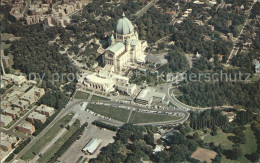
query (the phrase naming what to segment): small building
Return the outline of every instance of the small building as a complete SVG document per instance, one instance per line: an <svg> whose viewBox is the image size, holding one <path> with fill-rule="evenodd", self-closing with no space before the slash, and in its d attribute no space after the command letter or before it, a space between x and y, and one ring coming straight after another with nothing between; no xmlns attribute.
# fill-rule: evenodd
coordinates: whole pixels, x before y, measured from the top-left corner
<svg viewBox="0 0 260 163"><path fill-rule="evenodd" d="M162 139L168 142L168 143L172 143L175 133L176 134L180 132L176 130L173 130L169 132L162 137Z"/></svg>
<svg viewBox="0 0 260 163"><path fill-rule="evenodd" d="M32 124L28 122L23 122L17 126L18 131L26 133L31 134L34 132L35 132L35 126Z"/></svg>
<svg viewBox="0 0 260 163"><path fill-rule="evenodd" d="M21 84L26 82L26 80L25 76L19 76L12 74L6 74L2 76L1 75L1 79L6 80L10 82L12 82L16 85L21 85Z"/></svg>
<svg viewBox="0 0 260 163"><path fill-rule="evenodd" d="M260 74L260 63L259 62L255 64L255 70L257 74Z"/></svg>
<svg viewBox="0 0 260 163"><path fill-rule="evenodd" d="M117 88L118 91L122 93L126 94L130 96L133 95L136 89L136 84L127 84L119 85L121 84L116 84Z"/></svg>
<svg viewBox="0 0 260 163"><path fill-rule="evenodd" d="M153 151L154 154L158 152L160 152L164 150L164 146L162 145L156 145L155 149Z"/></svg>
<svg viewBox="0 0 260 163"><path fill-rule="evenodd" d="M49 117L53 115L55 113L54 108L50 107L46 105L41 105L37 107L36 112L43 114L47 117Z"/></svg>
<svg viewBox="0 0 260 163"><path fill-rule="evenodd" d="M12 145L16 143L17 141L16 137L12 136L10 136L2 132L0 133L1 139L0 148L5 151L10 151L8 150L12 149Z"/></svg>
<svg viewBox="0 0 260 163"><path fill-rule="evenodd" d="M46 121L46 116L37 112L34 111L28 115L27 120L32 123L33 123L37 122L35 121L43 123Z"/></svg>
<svg viewBox="0 0 260 163"><path fill-rule="evenodd" d="M231 122L235 119L236 115L234 112L230 112L222 111L222 114L226 116L228 118L229 122Z"/></svg>
<svg viewBox="0 0 260 163"><path fill-rule="evenodd" d="M30 103L28 101L22 100L17 99L17 100L12 103L12 104L13 107L17 107L18 108L22 111L28 108L28 107Z"/></svg>
<svg viewBox="0 0 260 163"><path fill-rule="evenodd" d="M17 118L20 114L21 110L19 108L13 107L9 107L7 108L1 112L5 115L11 116L13 120L14 119Z"/></svg>
<svg viewBox="0 0 260 163"><path fill-rule="evenodd" d="M1 113L0 118L0 127L5 127L11 123L12 121L12 117L8 115L2 115Z"/></svg>
<svg viewBox="0 0 260 163"><path fill-rule="evenodd" d="M158 92L154 89L150 87L146 87L148 88L143 89L138 95L136 98L136 102L141 104L148 105L146 104L150 105L153 101L155 102L159 102L164 103L164 101L166 97L167 96L163 93Z"/></svg>
<svg viewBox="0 0 260 163"><path fill-rule="evenodd" d="M102 140L100 139L94 138L93 137L83 149L82 151L86 153L93 154L98 148L101 144Z"/></svg>

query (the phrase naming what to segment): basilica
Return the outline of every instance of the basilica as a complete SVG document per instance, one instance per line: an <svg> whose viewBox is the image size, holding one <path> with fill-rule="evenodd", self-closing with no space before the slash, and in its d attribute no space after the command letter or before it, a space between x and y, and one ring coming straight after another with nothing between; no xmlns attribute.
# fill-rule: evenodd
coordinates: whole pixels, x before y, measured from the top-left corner
<svg viewBox="0 0 260 163"><path fill-rule="evenodd" d="M114 34L110 37L109 42L110 45L106 50L103 56L103 63L106 68L106 66L112 69L110 71L117 72L121 73L120 72L129 68L131 64L137 64L144 63L146 55L145 56L144 52L147 46L147 41L141 40L138 39L138 34L135 30L133 25L128 18L126 18L124 13L123 12L122 18L117 21Z"/></svg>
<svg viewBox="0 0 260 163"><path fill-rule="evenodd" d="M95 89L107 93L117 90L126 94L131 95L135 92L136 86L135 84L129 84L129 79L122 75L124 71L139 64L145 63L146 56L144 52L147 46L147 42L143 40L138 40L138 34L135 30L133 25L130 20L126 18L124 12L122 16L117 22L114 30L114 34L109 38L109 47L107 48L102 56L103 68L93 73L86 76L82 76L78 83L80 87L86 87L90 89Z"/></svg>

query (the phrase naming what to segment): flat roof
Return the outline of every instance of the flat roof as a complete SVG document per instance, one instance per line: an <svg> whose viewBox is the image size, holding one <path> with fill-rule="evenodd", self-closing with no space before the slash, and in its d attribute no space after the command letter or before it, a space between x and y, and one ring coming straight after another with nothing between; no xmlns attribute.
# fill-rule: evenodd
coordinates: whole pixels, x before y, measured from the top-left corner
<svg viewBox="0 0 260 163"><path fill-rule="evenodd" d="M83 149L83 151L88 152L92 154L94 153L97 148L98 148L102 141L101 139L94 138L93 137Z"/></svg>
<svg viewBox="0 0 260 163"><path fill-rule="evenodd" d="M34 125L28 122L24 122L20 124L17 126L27 129L31 129L35 126Z"/></svg>
<svg viewBox="0 0 260 163"><path fill-rule="evenodd" d="M139 100L148 101L153 97L161 98L165 98L166 95L163 93L157 92L154 88L148 87L144 89L143 89L136 98Z"/></svg>
<svg viewBox="0 0 260 163"><path fill-rule="evenodd" d="M98 77L96 73L92 73L94 74L89 75L86 77L88 82L94 83L100 85L105 85L103 84L108 85L114 85L114 82L110 79L106 79L99 77Z"/></svg>
<svg viewBox="0 0 260 163"><path fill-rule="evenodd" d="M50 112L54 111L54 108L50 107L46 105L41 105L39 106L38 106L36 110L39 111Z"/></svg>
<svg viewBox="0 0 260 163"><path fill-rule="evenodd" d="M20 109L15 107L9 107L5 109L4 112L12 114L16 114L20 113Z"/></svg>
<svg viewBox="0 0 260 163"><path fill-rule="evenodd" d="M12 121L12 117L7 115L3 115L1 114L0 118L0 122L5 122L10 123Z"/></svg>
<svg viewBox="0 0 260 163"><path fill-rule="evenodd" d="M37 119L45 119L46 117L46 116L37 112L34 111L28 115L28 118Z"/></svg>

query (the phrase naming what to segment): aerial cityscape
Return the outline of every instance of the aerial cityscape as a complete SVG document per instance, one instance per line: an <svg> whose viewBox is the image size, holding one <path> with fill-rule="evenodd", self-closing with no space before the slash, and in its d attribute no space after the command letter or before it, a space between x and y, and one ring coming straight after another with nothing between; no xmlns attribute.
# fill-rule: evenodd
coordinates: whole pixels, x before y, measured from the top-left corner
<svg viewBox="0 0 260 163"><path fill-rule="evenodd" d="M256 163L260 161L260 0L1 0L0 11L1 46L0 131L0 162L7 163L87 163L117 163L121 162L132 163L173 163L177 162L236 163Z"/></svg>

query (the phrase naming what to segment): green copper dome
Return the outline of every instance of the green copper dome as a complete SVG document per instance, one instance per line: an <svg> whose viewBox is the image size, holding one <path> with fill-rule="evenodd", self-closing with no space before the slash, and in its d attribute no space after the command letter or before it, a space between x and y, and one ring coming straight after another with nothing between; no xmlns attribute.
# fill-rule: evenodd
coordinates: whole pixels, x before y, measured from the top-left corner
<svg viewBox="0 0 260 163"><path fill-rule="evenodd" d="M134 31L134 27L132 23L131 23L129 19L126 18L124 12L122 16L123 16L123 17L117 21L116 28L115 30L117 34L129 34L133 32Z"/></svg>

